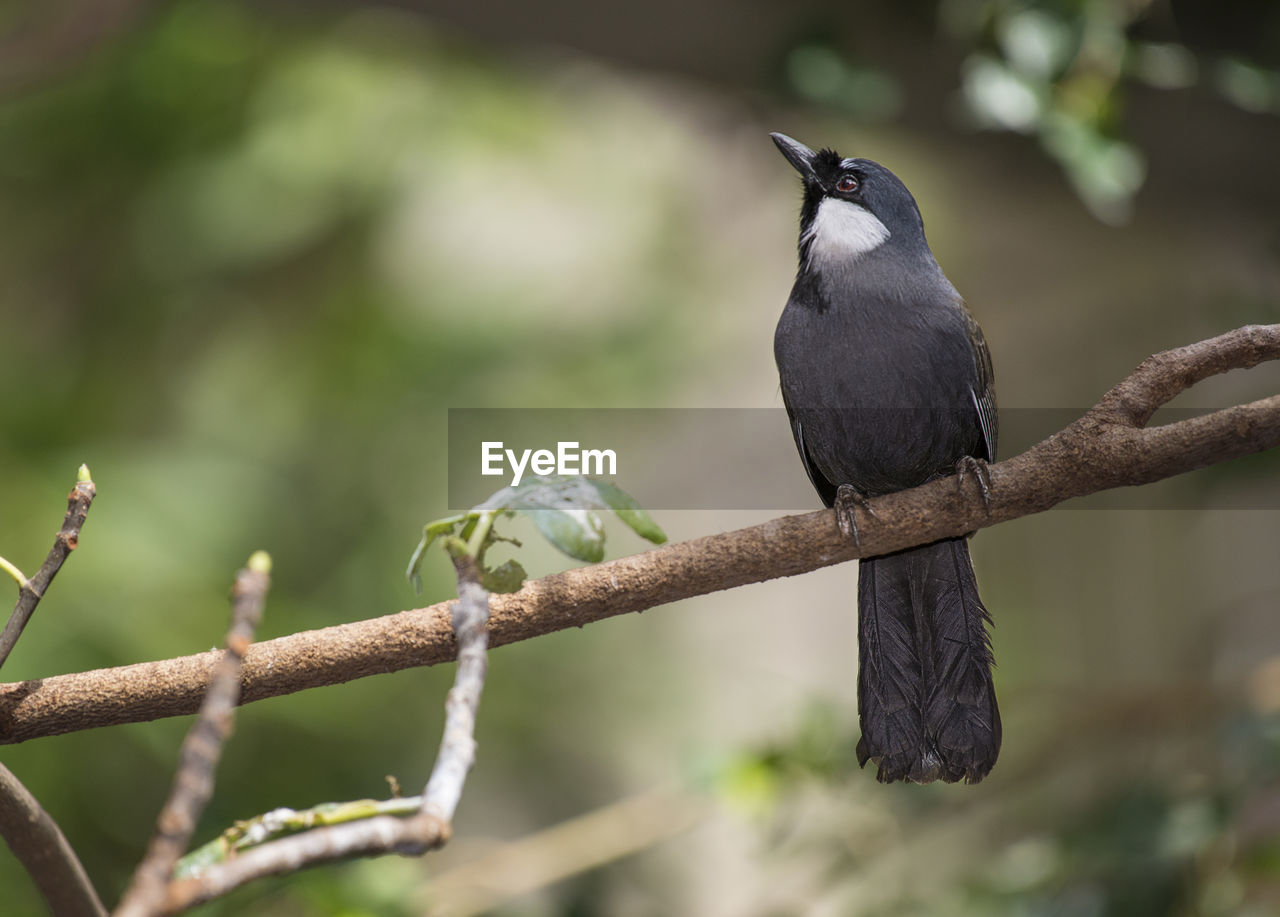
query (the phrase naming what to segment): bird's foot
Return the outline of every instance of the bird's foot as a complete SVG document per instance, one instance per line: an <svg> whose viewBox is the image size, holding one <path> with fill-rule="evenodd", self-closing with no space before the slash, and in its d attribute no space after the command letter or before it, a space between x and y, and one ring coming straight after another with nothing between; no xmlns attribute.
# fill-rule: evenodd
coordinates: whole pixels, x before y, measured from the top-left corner
<svg viewBox="0 0 1280 917"><path fill-rule="evenodd" d="M856 516L856 510L861 509L874 519L879 518L873 509L867 497L849 484L841 484L837 490L833 508L835 512L837 524L842 534L847 538L851 538L855 544L860 546L860 541Z"/></svg>
<svg viewBox="0 0 1280 917"><path fill-rule="evenodd" d="M990 516L991 475L988 464L985 460L969 455L964 455L956 462L957 491L962 492L965 480L970 477L976 482L985 511Z"/></svg>

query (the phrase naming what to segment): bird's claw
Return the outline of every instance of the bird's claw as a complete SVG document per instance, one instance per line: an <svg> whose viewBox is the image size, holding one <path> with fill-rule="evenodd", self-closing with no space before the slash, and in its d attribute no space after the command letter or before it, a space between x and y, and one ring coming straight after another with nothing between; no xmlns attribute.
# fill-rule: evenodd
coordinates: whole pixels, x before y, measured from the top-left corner
<svg viewBox="0 0 1280 917"><path fill-rule="evenodd" d="M990 501L992 481L989 466L985 460L969 455L964 455L956 462L957 490L962 491L965 479L971 477L976 481L985 512L989 515L991 510Z"/></svg>
<svg viewBox="0 0 1280 917"><path fill-rule="evenodd" d="M861 546L856 518L856 510L861 509L873 518L879 519L867 497L849 484L843 484L838 487L833 507L836 517L836 521L842 535L853 540L856 545Z"/></svg>

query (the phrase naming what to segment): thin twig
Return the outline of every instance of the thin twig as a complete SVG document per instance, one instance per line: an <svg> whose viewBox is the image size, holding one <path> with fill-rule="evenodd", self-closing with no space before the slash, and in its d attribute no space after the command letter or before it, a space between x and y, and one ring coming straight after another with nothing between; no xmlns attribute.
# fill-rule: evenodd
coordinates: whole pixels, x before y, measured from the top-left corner
<svg viewBox="0 0 1280 917"><path fill-rule="evenodd" d="M446 719L439 752L417 814L405 820L383 815L361 821L323 827L259 846L171 883L163 913L174 913L227 893L259 878L285 874L336 860L387 854L418 855L445 844L451 832L451 820L460 800L467 775L475 760L474 728L485 677L489 594L479 583L479 573L472 555L454 554L459 596L452 609L452 626L456 635L458 663L455 681L446 699Z"/></svg>
<svg viewBox="0 0 1280 917"><path fill-rule="evenodd" d="M45 561L35 575L29 579L21 579L16 567L9 565L6 569L19 580L19 596L15 607L0 636L0 667L4 664L50 584L71 552L77 547L79 534L96 493L96 487L90 476L87 466L81 465L78 474L78 480L68 497L68 506L62 526Z"/></svg>
<svg viewBox="0 0 1280 917"><path fill-rule="evenodd" d="M142 917L163 912L166 890L173 868L186 849L200 815L212 794L215 771L224 745L230 735L239 692L241 664L259 622L270 583L270 557L264 552L256 552L238 573L232 591L232 622L226 638L226 649L217 666L199 716L186 737L181 750L179 767L169 796L157 820L157 829L115 913L116 917Z"/></svg>
<svg viewBox="0 0 1280 917"><path fill-rule="evenodd" d="M225 862L247 851L287 836L329 825L336 825L372 818L379 815L410 816L418 813L422 803L422 796L392 798L385 800L364 799L333 803L324 803L302 810L280 807L254 817L236 822L219 836L184 855L175 866L174 877L180 879L195 876L215 864Z"/></svg>
<svg viewBox="0 0 1280 917"><path fill-rule="evenodd" d="M703 594L897 550L1043 511L1065 500L1116 487L1147 483L1280 445L1280 395L1148 430L1142 427L1160 405L1202 377L1280 358L1280 325L1251 326L1152 357L1079 420L1020 455L991 466L992 492L987 506L976 491L960 493L951 478L872 500L877 518L865 520L857 546L841 536L830 511L782 517L760 525L677 544L528 582L518 593L492 596L489 641L494 647ZM252 647L244 662L244 703L377 674L453 660L456 653L447 602L428 607L267 641ZM0 743L195 712L217 654L204 654L0 686Z"/></svg>
<svg viewBox="0 0 1280 917"><path fill-rule="evenodd" d="M460 799L467 775L474 763L476 751L474 735L477 712L487 670L489 594L481 585L474 557L470 555L455 555L454 560L458 584L458 600L452 604L452 627L456 637L458 666L454 684L446 699L446 718L439 752L424 792L422 812L450 823Z"/></svg>
<svg viewBox="0 0 1280 917"><path fill-rule="evenodd" d="M388 854L419 855L440 846L449 839L449 825L430 815L418 814L408 818L380 816L357 822L321 828L288 837L248 851L212 868L197 878L174 880L168 887L164 913L173 914L225 894L259 878L293 873L301 869L353 858Z"/></svg>
<svg viewBox="0 0 1280 917"><path fill-rule="evenodd" d="M13 564L4 557L0 557L0 569L9 574L12 579L16 582L20 589L28 582L27 577Z"/></svg>
<svg viewBox="0 0 1280 917"><path fill-rule="evenodd" d="M4 765L0 763L0 834L35 882L51 913L57 917L106 917L107 912L98 897L80 861L57 825L26 788Z"/></svg>

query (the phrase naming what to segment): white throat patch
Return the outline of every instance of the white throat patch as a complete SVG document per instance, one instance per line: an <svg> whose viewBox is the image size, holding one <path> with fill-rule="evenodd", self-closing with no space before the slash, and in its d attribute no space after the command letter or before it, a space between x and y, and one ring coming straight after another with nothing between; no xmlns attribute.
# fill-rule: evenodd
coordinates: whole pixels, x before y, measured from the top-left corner
<svg viewBox="0 0 1280 917"><path fill-rule="evenodd" d="M889 239L890 233L886 226L868 210L859 204L828 197L820 202L813 221L802 240L808 243L808 258L810 262L826 263L857 258L872 251Z"/></svg>

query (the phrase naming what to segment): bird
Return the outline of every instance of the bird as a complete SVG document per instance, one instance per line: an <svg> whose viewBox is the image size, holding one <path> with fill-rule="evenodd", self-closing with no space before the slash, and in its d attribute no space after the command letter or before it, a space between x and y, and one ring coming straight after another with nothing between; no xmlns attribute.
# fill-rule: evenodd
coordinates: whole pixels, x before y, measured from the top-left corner
<svg viewBox="0 0 1280 917"><path fill-rule="evenodd" d="M797 276L775 331L774 348L782 396L799 456L822 502L835 510L841 531L857 540L857 511L870 511L868 499L956 474L958 484L974 474L986 502L991 484L986 465L996 457L997 419L992 358L979 326L937 262L927 242L919 207L905 184L886 167L869 159L844 157L830 148L816 151L781 133L770 137L802 179ZM857 693L861 736L855 749L860 766L873 762L879 782L979 782L991 772L1000 750L1002 730L992 676L991 618L979 595L966 535L860 560L857 589L859 665Z"/></svg>

